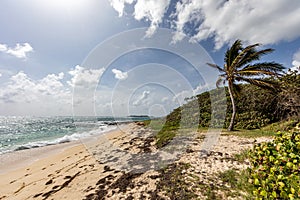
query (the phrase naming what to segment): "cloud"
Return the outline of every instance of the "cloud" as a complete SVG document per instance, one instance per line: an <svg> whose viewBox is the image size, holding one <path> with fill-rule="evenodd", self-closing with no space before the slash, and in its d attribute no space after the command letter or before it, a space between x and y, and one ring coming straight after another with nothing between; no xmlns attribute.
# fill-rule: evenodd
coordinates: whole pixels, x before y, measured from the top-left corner
<svg viewBox="0 0 300 200"><path fill-rule="evenodd" d="M42 79L38 81L36 87L39 92L41 92L46 95L55 95L59 94L64 90L64 86L62 82L60 81L63 79L64 75L64 73L62 72L57 75L55 74L50 74L45 77Z"/></svg>
<svg viewBox="0 0 300 200"><path fill-rule="evenodd" d="M210 86L210 85L206 83L207 84L201 85L203 84L199 84L196 88L188 90L183 90L174 95L172 99L173 102L177 102L181 105L185 103L186 101L186 99L210 90L212 87L213 89L213 85Z"/></svg>
<svg viewBox="0 0 300 200"><path fill-rule="evenodd" d="M300 75L300 65L296 66L295 66L291 68L291 71L296 71L298 75L299 73Z"/></svg>
<svg viewBox="0 0 300 200"><path fill-rule="evenodd" d="M0 51L2 52L6 52L7 50L7 45L3 44L0 44Z"/></svg>
<svg viewBox="0 0 300 200"><path fill-rule="evenodd" d="M200 84L194 89L193 90L193 95L199 94L204 92L207 91L208 91L212 88L214 88L215 84L214 85L210 85L207 83L203 85L201 84Z"/></svg>
<svg viewBox="0 0 300 200"><path fill-rule="evenodd" d="M86 68L78 65L74 67L76 68L71 69L68 73L71 75L71 79L67 82L68 85L72 87L73 91L72 95L73 109L73 114L78 115L93 115L95 110L94 103L95 103L96 87L97 89L99 79L105 70L104 68L96 69L92 69Z"/></svg>
<svg viewBox="0 0 300 200"><path fill-rule="evenodd" d="M174 102L178 103L179 105L183 105L185 102L187 97L190 97L194 95L193 92L193 91L188 90L184 90L180 92L176 94L175 94L172 100Z"/></svg>
<svg viewBox="0 0 300 200"><path fill-rule="evenodd" d="M70 115L72 108L72 95L71 88L66 86L63 82L64 73L53 74L49 74L41 79L34 80L29 77L25 72L21 71L16 74L10 77L9 81L3 84L0 88L0 105L4 114L15 115L40 115L44 116L55 115Z"/></svg>
<svg viewBox="0 0 300 200"><path fill-rule="evenodd" d="M123 16L124 12L125 5L126 3L128 4L132 4L134 0L109 0L112 7L119 13L119 17Z"/></svg>
<svg viewBox="0 0 300 200"><path fill-rule="evenodd" d="M58 75L54 74L50 74L43 78L35 81L28 77L28 75L22 71L21 71L11 77L9 81L4 88L1 88L0 96L0 100L4 101L4 103L10 102L21 103L35 103L46 104L51 103L55 104L60 104L59 102L67 103L71 102L70 90L66 88L61 81L64 75L63 73L59 73Z"/></svg>
<svg viewBox="0 0 300 200"><path fill-rule="evenodd" d="M296 69L298 69L296 68L300 66L300 48L295 54L294 52L292 64L294 66L291 68Z"/></svg>
<svg viewBox="0 0 300 200"><path fill-rule="evenodd" d="M162 22L165 13L170 3L170 0L135 0L137 1L131 0L110 0L111 6L119 13L119 17L123 16L125 7L125 4L132 4L135 2L133 15L135 19L139 21L142 20L150 21L150 26L146 33L147 38L148 37L152 36L155 32L156 30Z"/></svg>
<svg viewBox="0 0 300 200"><path fill-rule="evenodd" d="M128 75L128 73L127 72L123 72L119 70L115 69L112 69L112 71L115 75L115 78L119 80L123 80L127 79Z"/></svg>
<svg viewBox="0 0 300 200"><path fill-rule="evenodd" d="M148 98L150 94L150 91L144 90L146 91L143 91L142 95L141 95L133 102L133 106L138 106L146 103L146 101Z"/></svg>
<svg viewBox="0 0 300 200"><path fill-rule="evenodd" d="M21 44L17 43L15 47L13 48L8 47L6 44L0 44L0 51L5 53L9 54L18 58L26 59L27 57L27 53L32 52L33 52L33 48L32 47L29 43L25 43Z"/></svg>
<svg viewBox="0 0 300 200"><path fill-rule="evenodd" d="M2 76L1 72L0 74L0 78Z"/></svg>
<svg viewBox="0 0 300 200"><path fill-rule="evenodd" d="M151 36L162 23L165 20L170 21L171 27L174 31L173 42L181 40L187 35L191 37L191 42L196 42L212 38L215 44L215 49L219 49L225 45L232 43L235 39L240 39L249 44L255 43L272 44L282 41L291 41L300 36L300 1L290 0L263 0L265 1L255 0L242 1L236 0L213 0L209 1L199 0L181 0L174 4L167 0L111 0L111 5L119 12L119 16L123 15L125 3L131 4L135 3L133 16L137 20L143 20L150 21L150 26L145 36ZM165 16L168 9L173 11L169 16Z"/></svg>
<svg viewBox="0 0 300 200"><path fill-rule="evenodd" d="M162 22L165 13L170 3L170 0L138 0L134 8L134 16L136 20L140 20L145 19L151 21L150 26L146 32L146 36L149 37L153 35L161 22Z"/></svg>
<svg viewBox="0 0 300 200"><path fill-rule="evenodd" d="M300 32L298 31L300 28L300 1L286 0L269 0L261 1L257 0L241 1L234 0L230 1L222 0L224 1L206 1L190 0L192 1L177 2L176 11L177 20L175 21L175 25L177 34L182 34L187 24L193 20L200 24L196 32L192 37L194 41L200 41L214 36L216 50L217 49L221 48L224 44L229 43L238 38L239 38L250 43L255 43L272 44L282 40L291 40L300 36ZM174 39L180 39L176 34L175 35Z"/></svg>
<svg viewBox="0 0 300 200"><path fill-rule="evenodd" d="M300 48L295 54L294 52L293 58L291 70L293 71L297 71L298 74L300 74Z"/></svg>
<svg viewBox="0 0 300 200"><path fill-rule="evenodd" d="M90 69L82 67L78 65L73 69L71 69L68 73L72 76L71 80L67 82L70 86L74 88L76 85L76 87L87 88L94 88L97 86L99 79L99 78L103 73L105 69L104 68L96 69Z"/></svg>

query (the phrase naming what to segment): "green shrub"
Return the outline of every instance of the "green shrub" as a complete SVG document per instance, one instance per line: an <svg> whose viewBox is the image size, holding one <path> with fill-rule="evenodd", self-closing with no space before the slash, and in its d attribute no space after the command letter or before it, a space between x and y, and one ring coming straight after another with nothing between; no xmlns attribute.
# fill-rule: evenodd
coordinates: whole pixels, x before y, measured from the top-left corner
<svg viewBox="0 0 300 200"><path fill-rule="evenodd" d="M254 196L258 199L300 199L300 132L292 132L286 133L278 132L273 142L264 143L255 145L253 150L250 153L250 159L252 166L250 170L251 176L250 182L254 184L255 188L253 192Z"/></svg>

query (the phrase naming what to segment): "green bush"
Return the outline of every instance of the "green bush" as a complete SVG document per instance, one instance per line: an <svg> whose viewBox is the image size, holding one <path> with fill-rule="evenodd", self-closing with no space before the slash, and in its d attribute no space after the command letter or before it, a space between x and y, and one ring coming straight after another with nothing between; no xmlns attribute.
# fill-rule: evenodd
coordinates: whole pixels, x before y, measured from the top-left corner
<svg viewBox="0 0 300 200"><path fill-rule="evenodd" d="M292 132L286 133L278 132L273 142L264 143L255 145L253 150L250 153L250 159L252 166L250 170L251 176L250 182L254 184L255 188L253 192L254 196L258 199L300 199L300 132Z"/></svg>
<svg viewBox="0 0 300 200"><path fill-rule="evenodd" d="M249 130L254 129L258 129L267 125L270 124L270 120L267 115L257 111L248 111L250 112L245 112L237 115L237 118L236 127Z"/></svg>

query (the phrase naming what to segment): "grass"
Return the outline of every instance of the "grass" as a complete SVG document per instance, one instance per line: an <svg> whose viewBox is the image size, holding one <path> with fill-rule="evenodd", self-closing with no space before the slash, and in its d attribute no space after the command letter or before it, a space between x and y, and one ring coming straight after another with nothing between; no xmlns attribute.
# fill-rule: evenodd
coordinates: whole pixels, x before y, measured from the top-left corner
<svg viewBox="0 0 300 200"><path fill-rule="evenodd" d="M233 156L234 160L238 161L238 162L242 163L247 159L249 158L249 154L250 150L248 149L246 149L240 152L241 153L235 154Z"/></svg>
<svg viewBox="0 0 300 200"><path fill-rule="evenodd" d="M299 125L299 119L292 119L290 120L283 121L275 123L274 123L262 128L263 131L271 131L275 132L282 131L287 131L291 130L297 126L298 123Z"/></svg>
<svg viewBox="0 0 300 200"><path fill-rule="evenodd" d="M188 134L194 131L196 131L195 130L188 128L180 128L178 125L174 124L165 123L165 119L161 118L163 119L150 120L144 121L145 125L152 129L153 133L154 132L156 139L156 146L159 148L163 147L169 143L176 135L183 135Z"/></svg>
<svg viewBox="0 0 300 200"><path fill-rule="evenodd" d="M271 137L276 135L276 132L281 131L287 131L291 130L297 126L298 123L299 125L299 119L297 120L292 120L294 119L291 120L283 121L271 124L260 129L248 130L238 130L230 132L228 131L223 131L223 135L232 135L250 138L263 137Z"/></svg>
<svg viewBox="0 0 300 200"><path fill-rule="evenodd" d="M163 176L168 178L159 183L162 185L161 190L165 191L167 196L172 197L179 195L183 198L193 199L196 198L199 191L208 199L222 199L231 197L235 198L239 197L242 199L250 200L255 199L253 195L254 187L253 183L248 182L251 178L250 169L240 171L231 169L215 174L215 180L216 184L211 184L200 182L195 176L190 176L193 181L192 189L188 183L184 181L186 176L180 173L183 169L187 169L189 167L184 165L180 165L178 166L170 166L163 172ZM299 120L291 120L272 124L260 129L252 130L239 130L231 132L224 130L222 131L222 135L231 135L248 138L267 137L275 136L276 132L281 130L290 130L295 127L299 127ZM153 120L147 124L156 134L157 146L161 147L166 144L178 134L187 134L195 131L195 130L186 128L184 129L174 125L175 124L165 124L165 121L161 120ZM249 150L245 150L237 154L233 155L233 159L239 162L243 162L249 158ZM197 132L207 133L208 128L204 127L200 127Z"/></svg>
<svg viewBox="0 0 300 200"><path fill-rule="evenodd" d="M172 199L194 199L197 197L193 191L186 182L184 178L186 174L181 172L183 172L183 170L187 170L191 166L189 164L183 163L179 163L175 164L175 163L169 165L163 169L160 170L161 175L160 176L160 180L157 184L157 191L155 192L163 191L164 194Z"/></svg>
<svg viewBox="0 0 300 200"><path fill-rule="evenodd" d="M157 133L160 129L161 130L165 122L165 119L163 118L159 119L149 120L144 121L144 124L150 128L155 132Z"/></svg>
<svg viewBox="0 0 300 200"><path fill-rule="evenodd" d="M145 125L152 129L155 135L156 139L156 146L159 148L163 147L169 143L175 136L180 134L183 135L191 133L196 131L195 129L187 128L183 128L175 124L167 123L165 123L165 119L161 117L161 119L150 120L144 121ZM222 135L233 135L241 137L253 138L260 137L271 137L275 135L275 133L274 129L270 128L263 128L265 129L247 130L242 130L230 131L230 132L225 129L222 130ZM197 132L200 132L205 133L210 128L206 127L198 127Z"/></svg>
<svg viewBox="0 0 300 200"><path fill-rule="evenodd" d="M215 174L214 180L215 184L209 183L205 183L200 180L198 176L193 175L186 172L182 173L183 170L187 170L190 166L184 163L179 163L175 164L172 164L161 170L160 180L157 184L157 192L163 192L167 196L172 199L200 199L198 195L200 193L205 197L201 199L212 200L210 199L218 200L227 199L230 197L238 197L243 199L250 200L254 199L252 192L254 188L252 184L248 181L250 177L249 170L237 171L231 169L226 171ZM188 179L185 177L189 177Z"/></svg>
<svg viewBox="0 0 300 200"><path fill-rule="evenodd" d="M223 172L221 172L216 176L221 179L223 183L229 185L230 190L229 188L224 185L224 186L219 188L219 189L224 191L227 197L243 197L243 199L254 199L252 192L254 188L253 184L249 183L250 174L248 169L247 171L247 169L240 172L233 170L230 169Z"/></svg>
<svg viewBox="0 0 300 200"><path fill-rule="evenodd" d="M232 135L236 136L249 138L264 137L270 137L275 136L276 132L269 130L264 130L257 129L253 130L244 130L228 131L223 131L222 135Z"/></svg>

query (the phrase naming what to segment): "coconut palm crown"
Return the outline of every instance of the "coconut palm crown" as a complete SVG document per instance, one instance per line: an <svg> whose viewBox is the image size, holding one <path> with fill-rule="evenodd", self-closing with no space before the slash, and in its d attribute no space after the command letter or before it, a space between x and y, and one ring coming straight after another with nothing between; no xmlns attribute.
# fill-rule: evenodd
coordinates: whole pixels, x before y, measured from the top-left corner
<svg viewBox="0 0 300 200"><path fill-rule="evenodd" d="M284 67L280 64L275 62L253 62L258 61L261 57L263 55L273 52L274 50L270 48L266 49L259 50L255 49L261 44L256 44L250 45L244 48L242 44L241 40L236 40L230 48L226 51L224 60L224 64L223 68L215 64L207 63L210 66L214 68L219 70L220 74L216 84L218 88L222 82L224 85L227 81L229 94L232 104L232 114L230 124L227 130L232 131L234 128L234 123L236 112L235 98L239 91L239 87L236 83L240 82L252 84L266 89L276 89L275 82L265 78L272 76L279 76L283 71Z"/></svg>

